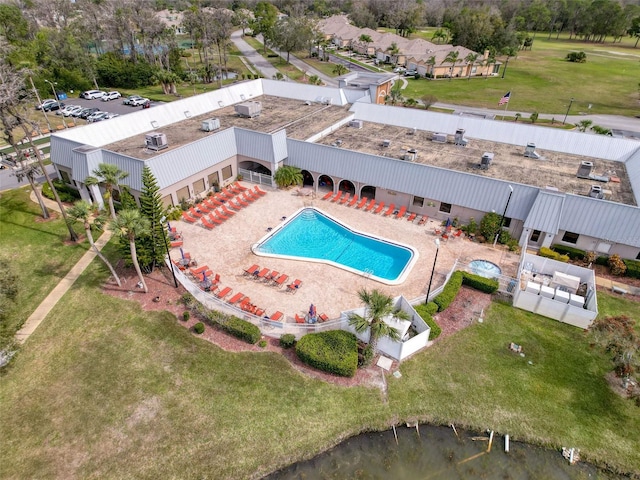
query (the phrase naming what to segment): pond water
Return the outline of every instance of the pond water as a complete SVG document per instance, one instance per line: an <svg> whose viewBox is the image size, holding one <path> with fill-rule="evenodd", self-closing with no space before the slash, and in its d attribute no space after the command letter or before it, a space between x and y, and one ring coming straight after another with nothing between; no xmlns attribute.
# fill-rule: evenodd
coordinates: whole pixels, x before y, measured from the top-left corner
<svg viewBox="0 0 640 480"><path fill-rule="evenodd" d="M510 453L504 453L504 437L494 435L491 452L487 453L488 441L474 441L471 437L485 437L489 435L469 432L457 428L458 439L451 428L422 425L417 433L415 428L397 427L398 443L396 444L393 431L362 434L347 440L330 450L308 461L298 463L267 476L264 480L278 480L301 479L309 480L348 479L438 480L481 479L528 480L537 479L553 480L586 479L621 479L626 477L605 473L588 464L580 462L571 466L560 452L547 450L519 442L510 441Z"/></svg>

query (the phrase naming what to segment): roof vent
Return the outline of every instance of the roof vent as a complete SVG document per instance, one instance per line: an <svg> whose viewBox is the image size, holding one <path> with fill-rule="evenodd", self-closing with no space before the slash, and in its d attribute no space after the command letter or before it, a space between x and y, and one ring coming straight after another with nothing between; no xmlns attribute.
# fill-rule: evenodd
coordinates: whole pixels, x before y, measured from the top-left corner
<svg viewBox="0 0 640 480"><path fill-rule="evenodd" d="M168 148L168 144L166 135L162 133L156 132L152 132L145 135L145 143L147 149L157 151L162 150Z"/></svg>
<svg viewBox="0 0 640 480"><path fill-rule="evenodd" d="M585 179L589 179L594 166L592 162L588 161L582 161L580 165L577 173L577 177L580 178Z"/></svg>
<svg viewBox="0 0 640 480"><path fill-rule="evenodd" d="M535 143L528 143L525 149L524 153L524 157L536 159L540 159L541 158L540 154L537 153L535 149L536 148Z"/></svg>
<svg viewBox="0 0 640 480"><path fill-rule="evenodd" d="M464 129L457 129L455 135L454 140L454 144L460 146L466 146L468 142L464 137L465 131Z"/></svg>
<svg viewBox="0 0 640 480"><path fill-rule="evenodd" d="M490 152L485 152L482 156L480 164L480 169L484 170L488 169L493 160L494 156L494 153Z"/></svg>
<svg viewBox="0 0 640 480"><path fill-rule="evenodd" d="M361 120L352 120L349 122L349 126L352 127L359 129L361 129L363 126L363 121Z"/></svg>
<svg viewBox="0 0 640 480"><path fill-rule="evenodd" d="M593 198L602 199L604 198L604 191L601 185L591 185L590 191L589 193L589 197Z"/></svg>

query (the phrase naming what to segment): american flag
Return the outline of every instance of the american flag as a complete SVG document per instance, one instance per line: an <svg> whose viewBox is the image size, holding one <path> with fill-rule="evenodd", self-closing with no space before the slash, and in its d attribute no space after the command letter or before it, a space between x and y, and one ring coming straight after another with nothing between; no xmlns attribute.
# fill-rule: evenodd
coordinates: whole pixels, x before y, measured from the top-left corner
<svg viewBox="0 0 640 480"><path fill-rule="evenodd" d="M509 101L511 92L509 91L501 98L498 105L500 106L508 103Z"/></svg>

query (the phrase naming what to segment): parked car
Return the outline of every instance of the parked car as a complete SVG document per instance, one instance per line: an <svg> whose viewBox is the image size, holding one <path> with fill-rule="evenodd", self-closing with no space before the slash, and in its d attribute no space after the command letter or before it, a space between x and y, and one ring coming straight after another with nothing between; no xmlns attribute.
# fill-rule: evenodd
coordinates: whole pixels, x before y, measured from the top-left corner
<svg viewBox="0 0 640 480"><path fill-rule="evenodd" d="M99 111L98 111L87 117L87 122L92 123L104 120L107 116L107 112Z"/></svg>
<svg viewBox="0 0 640 480"><path fill-rule="evenodd" d="M408 70L403 74L406 76L415 76L417 72L416 70Z"/></svg>
<svg viewBox="0 0 640 480"><path fill-rule="evenodd" d="M119 92L115 91L112 91L107 93L100 99L103 101L108 101L117 99L121 97L121 95Z"/></svg>
<svg viewBox="0 0 640 480"><path fill-rule="evenodd" d="M99 109L95 107L89 107L83 109L78 116L83 119L86 119L91 115L99 111Z"/></svg>
<svg viewBox="0 0 640 480"><path fill-rule="evenodd" d="M129 104L129 105L134 106L140 106L150 102L150 100L146 98L139 97L137 98L132 100Z"/></svg>
<svg viewBox="0 0 640 480"><path fill-rule="evenodd" d="M393 73L402 73L406 71L406 69L407 68L399 66L401 67L396 67L393 71Z"/></svg>
<svg viewBox="0 0 640 480"><path fill-rule="evenodd" d="M68 116L68 112L73 109L77 107L76 105L67 105L63 108L59 109L56 113L56 115L61 115Z"/></svg>
<svg viewBox="0 0 640 480"><path fill-rule="evenodd" d="M107 112L106 111L107 115L105 119L109 119L120 116L116 113Z"/></svg>
<svg viewBox="0 0 640 480"><path fill-rule="evenodd" d="M71 105L73 106L68 106L61 110L63 116L68 117L74 115L74 113L78 113L82 111L83 107L79 106L75 106Z"/></svg>
<svg viewBox="0 0 640 480"><path fill-rule="evenodd" d="M62 102L59 102L55 100L49 99L44 101L40 105L36 106L36 109L46 111L44 112L58 110L66 105Z"/></svg>
<svg viewBox="0 0 640 480"><path fill-rule="evenodd" d="M91 99L95 99L103 97L106 93L106 92L99 90L91 90L83 92L80 94L80 98Z"/></svg>
<svg viewBox="0 0 640 480"><path fill-rule="evenodd" d="M141 96L137 95L132 95L124 99L122 103L125 105L132 105L132 102L142 98Z"/></svg>

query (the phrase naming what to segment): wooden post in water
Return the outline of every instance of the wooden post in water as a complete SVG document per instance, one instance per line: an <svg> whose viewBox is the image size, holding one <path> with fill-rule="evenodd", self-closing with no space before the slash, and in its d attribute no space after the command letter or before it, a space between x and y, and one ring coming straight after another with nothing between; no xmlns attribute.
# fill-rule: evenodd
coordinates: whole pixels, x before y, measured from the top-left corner
<svg viewBox="0 0 640 480"><path fill-rule="evenodd" d="M487 451L488 454L491 450L494 433L494 431L491 431L490 434L488 446Z"/></svg>
<svg viewBox="0 0 640 480"><path fill-rule="evenodd" d="M451 428L452 428L457 438L459 439L459 436L456 429L454 424L451 424Z"/></svg>
<svg viewBox="0 0 640 480"><path fill-rule="evenodd" d="M509 436L507 433L505 436L505 452L508 453L509 453Z"/></svg>
<svg viewBox="0 0 640 480"><path fill-rule="evenodd" d="M398 439L395 425L392 425L393 430L396 443L398 446Z"/></svg>

